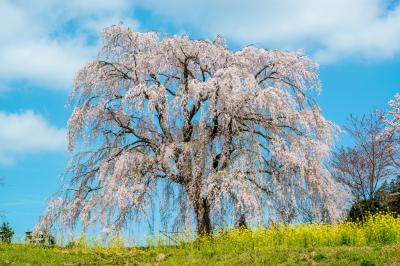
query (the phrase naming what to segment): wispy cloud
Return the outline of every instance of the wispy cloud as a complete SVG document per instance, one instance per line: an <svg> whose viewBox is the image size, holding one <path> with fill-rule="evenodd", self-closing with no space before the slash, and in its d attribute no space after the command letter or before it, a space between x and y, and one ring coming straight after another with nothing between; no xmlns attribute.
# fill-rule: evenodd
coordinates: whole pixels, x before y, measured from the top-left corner
<svg viewBox="0 0 400 266"><path fill-rule="evenodd" d="M7 165L14 164L17 157L22 155L43 152L66 151L66 130L62 128L58 128L51 125L41 115L33 113L32 111L27 111L22 113L8 113L0 112L0 164Z"/></svg>
<svg viewBox="0 0 400 266"><path fill-rule="evenodd" d="M0 80L3 84L15 81L23 81L44 87L56 89L65 89L71 86L74 74L82 64L95 56L98 48L97 36L103 27L123 21L132 27L138 23L129 17L132 7L131 0L116 0L112 1L100 0L71 0L67 1L47 0L36 1L2 0L0 4L0 15L3 25L0 29Z"/></svg>
<svg viewBox="0 0 400 266"><path fill-rule="evenodd" d="M218 1L210 0L196 1L174 0L165 1L151 0L140 0L141 5L146 7L157 15L185 29L194 29L210 36L222 34L234 41L244 44L256 44L260 46L291 49L303 48L310 52L320 62L334 61L352 57L371 59L386 59L400 54L400 6L397 1L381 0L305 0L301 1L293 0L284 0L280 1L270 0L263 1L259 0L240 1L236 0L222 0Z"/></svg>
<svg viewBox="0 0 400 266"><path fill-rule="evenodd" d="M112 1L100 0L71 0L67 1L47 0L36 1L32 0L1 0L0 5L0 16L4 22L0 30L0 81L5 88L14 81L23 81L48 88L67 89L71 86L74 74L83 63L95 57L99 46L97 36L103 27L121 22L138 29L139 22L132 17L133 11L137 6L148 9L166 22L176 24L184 31L195 30L210 38L220 33L239 45L253 44L270 48L296 49L303 48L320 62L330 62L355 57L373 59L385 59L394 57L400 53L400 7L395 1L383 0L306 0L302 1L288 0L277 1L273 0L249 0L244 2L236 0L211 0L195 1L173 0L166 1L154 0L116 0Z"/></svg>

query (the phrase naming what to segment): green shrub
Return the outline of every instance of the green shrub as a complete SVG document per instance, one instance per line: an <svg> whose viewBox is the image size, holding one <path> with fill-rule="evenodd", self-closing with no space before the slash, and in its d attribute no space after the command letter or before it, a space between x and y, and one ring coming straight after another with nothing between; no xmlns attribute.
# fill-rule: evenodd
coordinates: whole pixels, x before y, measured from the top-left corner
<svg viewBox="0 0 400 266"><path fill-rule="evenodd" d="M9 225L8 223L3 222L2 226L0 228L0 241L1 243L5 243L10 244L12 240L13 234L14 236L14 231L12 229Z"/></svg>
<svg viewBox="0 0 400 266"><path fill-rule="evenodd" d="M367 217L376 213L384 209L384 208L380 202L376 200L365 200L354 203L349 212L348 216L348 220L352 222L361 221L362 221Z"/></svg>

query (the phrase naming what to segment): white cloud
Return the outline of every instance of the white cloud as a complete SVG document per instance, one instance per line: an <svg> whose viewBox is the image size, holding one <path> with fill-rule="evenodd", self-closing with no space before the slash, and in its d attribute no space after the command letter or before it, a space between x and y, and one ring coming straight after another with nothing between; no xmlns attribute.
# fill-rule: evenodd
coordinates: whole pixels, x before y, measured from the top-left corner
<svg viewBox="0 0 400 266"><path fill-rule="evenodd" d="M155 0L70 0L66 1L52 0L0 0L0 15L2 22L0 29L0 82L2 88L6 88L15 81L23 81L44 87L59 89L69 89L75 73L83 63L95 57L99 44L93 39L103 27L122 21L126 24L137 28L138 23L132 16L134 8L139 5L150 10L164 19L177 25L185 32L195 29L208 38L221 34L239 45L254 44L270 48L296 49L303 48L321 62L333 61L355 56L363 58L383 59L390 58L400 53L400 6L395 4L388 8L389 0L301 0L249 0L245 1L233 0L205 0L201 1L171 0L167 1Z"/></svg>
<svg viewBox="0 0 400 266"><path fill-rule="evenodd" d="M64 88L72 83L73 76L84 60L91 57L90 49L83 46L79 42L69 41L62 43L55 41L35 41L3 47L2 52L2 64L0 64L0 74L4 79L11 80L16 80L21 79L29 81L52 88Z"/></svg>
<svg viewBox="0 0 400 266"><path fill-rule="evenodd" d="M342 59L351 56L372 59L383 59L390 58L400 53L400 5L387 0L305 0L301 1L295 0L249 0L245 1L233 0L210 0L196 1L174 0L165 1L151 0L141 0L140 3L151 11L185 29L193 28L204 34L211 36L221 34L234 41L244 44L291 49L303 48L312 53L316 59L322 62Z"/></svg>
<svg viewBox="0 0 400 266"><path fill-rule="evenodd" d="M0 5L0 16L2 20L0 31L0 82L5 84L15 81L24 81L49 88L62 89L68 89L71 85L75 73L83 63L95 57L98 49L98 42L93 42L94 36L97 36L103 27L123 21L130 26L134 26L138 23L129 16L132 9L132 3L128 0L88 0L84 1L78 0L61 1L55 0L28 1L24 0L1 0Z"/></svg>
<svg viewBox="0 0 400 266"><path fill-rule="evenodd" d="M26 111L22 113L8 113L0 112L0 164L13 164L18 156L28 154L43 152L49 152L66 151L66 130L62 128L58 128L51 125L41 115L33 113L32 111Z"/></svg>

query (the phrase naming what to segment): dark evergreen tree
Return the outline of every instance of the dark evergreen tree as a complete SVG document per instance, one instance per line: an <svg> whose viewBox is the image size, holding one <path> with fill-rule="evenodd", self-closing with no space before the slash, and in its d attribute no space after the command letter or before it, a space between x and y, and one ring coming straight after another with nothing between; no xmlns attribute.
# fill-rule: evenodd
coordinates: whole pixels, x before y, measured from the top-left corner
<svg viewBox="0 0 400 266"><path fill-rule="evenodd" d="M14 236L14 231L12 229L9 225L8 223L3 222L2 226L0 228L0 241L1 243L5 243L10 244L12 240L13 234Z"/></svg>

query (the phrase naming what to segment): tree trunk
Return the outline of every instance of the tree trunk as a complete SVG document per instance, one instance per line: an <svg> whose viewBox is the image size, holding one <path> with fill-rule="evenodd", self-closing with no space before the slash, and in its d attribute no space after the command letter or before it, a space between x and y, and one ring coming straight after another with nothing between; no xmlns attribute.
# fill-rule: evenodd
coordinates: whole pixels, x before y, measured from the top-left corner
<svg viewBox="0 0 400 266"><path fill-rule="evenodd" d="M207 198L200 198L199 201L195 202L194 207L195 205L195 209L197 224L197 233L199 236L202 235L207 235L211 234L212 230L211 223L210 214L210 210L209 205L207 201Z"/></svg>

